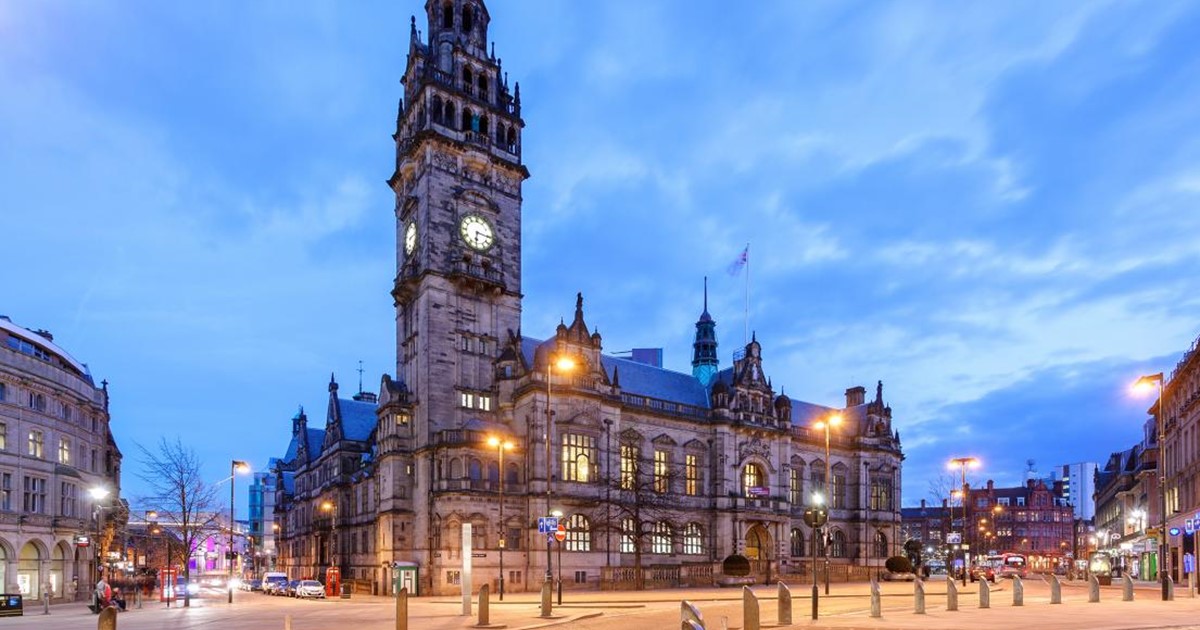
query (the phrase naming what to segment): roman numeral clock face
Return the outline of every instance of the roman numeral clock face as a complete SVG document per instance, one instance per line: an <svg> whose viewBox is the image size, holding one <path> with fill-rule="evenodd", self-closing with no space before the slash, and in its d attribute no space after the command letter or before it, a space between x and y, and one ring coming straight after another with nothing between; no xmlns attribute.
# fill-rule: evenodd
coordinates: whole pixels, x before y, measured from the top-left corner
<svg viewBox="0 0 1200 630"><path fill-rule="evenodd" d="M407 256L411 256L415 250L417 237L417 229L415 223L410 221L405 229L404 238L404 251Z"/></svg>
<svg viewBox="0 0 1200 630"><path fill-rule="evenodd" d="M484 251L490 248L494 241L493 231L489 223L481 216L472 214L463 217L460 223L460 233L465 243L474 250Z"/></svg>

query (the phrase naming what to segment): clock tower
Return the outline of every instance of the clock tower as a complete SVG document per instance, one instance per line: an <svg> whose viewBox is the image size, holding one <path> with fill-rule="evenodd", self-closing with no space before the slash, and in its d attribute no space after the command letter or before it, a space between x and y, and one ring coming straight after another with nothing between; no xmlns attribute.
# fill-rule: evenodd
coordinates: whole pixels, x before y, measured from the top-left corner
<svg viewBox="0 0 1200 630"><path fill-rule="evenodd" d="M428 0L425 5L428 23L427 38L418 31L415 16L410 26L410 46L395 134L396 166L388 185L394 190L397 239L397 273L392 293L396 310L397 376L404 381L413 402L412 429L417 448L429 444L438 431L460 428L469 419L492 420L497 409L492 363L503 340L519 329L521 302L521 186L529 173L521 161L520 86L511 92L499 58L487 50L489 15L483 0Z"/></svg>

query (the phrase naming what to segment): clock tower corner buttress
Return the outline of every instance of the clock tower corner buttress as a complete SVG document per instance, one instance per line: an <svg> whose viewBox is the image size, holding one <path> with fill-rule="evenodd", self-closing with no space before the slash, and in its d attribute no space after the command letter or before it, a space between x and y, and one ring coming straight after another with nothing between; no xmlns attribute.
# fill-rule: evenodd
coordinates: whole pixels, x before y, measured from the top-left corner
<svg viewBox="0 0 1200 630"><path fill-rule="evenodd" d="M521 304L521 186L529 174L521 160L522 122L519 83L511 91L499 58L486 47L490 17L483 0L426 0L428 34L423 38L413 17L410 28L410 45L394 137L396 150L395 171L388 182L396 197L397 272L392 293L396 310L397 373L412 394L415 404L413 421L417 445L429 444L438 430L457 429L470 418L493 419L498 406L493 381L493 362L510 331L519 331Z"/></svg>

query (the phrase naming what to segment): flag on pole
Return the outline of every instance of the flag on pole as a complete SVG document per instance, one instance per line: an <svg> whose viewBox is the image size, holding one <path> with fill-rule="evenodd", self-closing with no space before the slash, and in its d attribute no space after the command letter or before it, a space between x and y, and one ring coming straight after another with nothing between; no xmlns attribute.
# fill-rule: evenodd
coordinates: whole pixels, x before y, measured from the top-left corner
<svg viewBox="0 0 1200 630"><path fill-rule="evenodd" d="M748 243L743 250L729 266L727 271L730 276L735 276L739 275L743 267L745 267L748 263L748 250L749 246Z"/></svg>

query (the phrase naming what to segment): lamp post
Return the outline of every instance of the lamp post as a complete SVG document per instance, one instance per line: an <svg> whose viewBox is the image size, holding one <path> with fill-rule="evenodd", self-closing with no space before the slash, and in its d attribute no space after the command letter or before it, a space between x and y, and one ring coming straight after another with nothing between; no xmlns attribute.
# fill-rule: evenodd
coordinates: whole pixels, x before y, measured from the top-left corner
<svg viewBox="0 0 1200 630"><path fill-rule="evenodd" d="M961 553L963 564L962 583L965 587L967 579L966 535L968 530L967 523L967 505L969 493L965 475L968 467L976 468L979 464L978 458L969 456L967 457L959 457L953 458L949 461L948 465L952 470L955 466L959 467L961 475L961 501L963 516L962 538L960 539Z"/></svg>
<svg viewBox="0 0 1200 630"><path fill-rule="evenodd" d="M320 505L322 511L330 513L331 517L331 529L329 545L329 565L335 566L334 558L337 547L336 533L337 517L337 504L335 499L334 501L324 500ZM338 579L341 580L340 569L340 565L338 565Z"/></svg>
<svg viewBox="0 0 1200 630"><path fill-rule="evenodd" d="M169 568L171 564L170 549L170 536L166 534L162 527L153 519L158 519L158 512L154 510L146 511L146 517L149 522L151 534L156 535L162 534L165 542L165 561L162 569ZM160 570L160 589L166 593L166 607L170 608L172 599L174 598L173 585L168 583L170 577L165 570Z"/></svg>
<svg viewBox="0 0 1200 630"><path fill-rule="evenodd" d="M498 543L499 553L499 573L498 594L499 600L503 602L504 594L504 552L506 544L506 526L504 516L504 451L512 449L514 445L511 441L501 439L497 437L490 437L487 444L497 449L498 457L499 501L499 539Z"/></svg>
<svg viewBox="0 0 1200 630"><path fill-rule="evenodd" d="M228 552L227 556L229 563L227 588L229 605L233 603L234 554L235 506L235 490L236 474L240 472L248 472L250 468L246 462L238 460L231 460L230 493L230 525L228 541Z"/></svg>
<svg viewBox="0 0 1200 630"><path fill-rule="evenodd" d="M553 368L557 366L562 374L575 368L575 362L568 357L561 357L557 359L547 356L547 388L545 437L546 492L546 515L550 514L552 502L552 486L551 482L552 472L552 450L551 446L553 413L552 406L552 380ZM546 565L545 582L553 584L552 555L552 536L547 533L546 552Z"/></svg>
<svg viewBox="0 0 1200 630"><path fill-rule="evenodd" d="M98 581L97 575L102 574L102 545L100 544L101 536L101 519L103 512L108 506L103 506L98 503L107 497L111 493L108 489L101 486L96 486L89 489L88 491L93 500L93 512L95 523L96 536L94 542L95 548L94 559L93 583Z"/></svg>
<svg viewBox="0 0 1200 630"><path fill-rule="evenodd" d="M825 438L825 473L824 488L825 494L828 498L830 507L837 507L834 495L830 492L831 474L830 449L830 436L831 428L840 425L843 417L837 413L833 413L824 420L819 420L813 426L819 430L823 429ZM830 590L828 536L823 546L825 573L825 594L829 596ZM821 533L825 533L824 527Z"/></svg>
<svg viewBox="0 0 1200 630"><path fill-rule="evenodd" d="M1163 415L1163 399L1164 375L1161 371L1154 374L1141 376L1135 383L1135 388L1142 391L1151 391L1152 387L1156 386L1158 395L1156 421L1158 448L1158 454L1157 461L1160 505L1159 550L1158 556L1160 560L1159 573L1162 601L1167 601L1169 597L1169 590L1167 569L1168 559L1166 478L1165 443L1165 419Z"/></svg>

